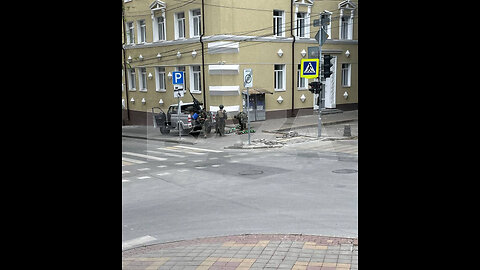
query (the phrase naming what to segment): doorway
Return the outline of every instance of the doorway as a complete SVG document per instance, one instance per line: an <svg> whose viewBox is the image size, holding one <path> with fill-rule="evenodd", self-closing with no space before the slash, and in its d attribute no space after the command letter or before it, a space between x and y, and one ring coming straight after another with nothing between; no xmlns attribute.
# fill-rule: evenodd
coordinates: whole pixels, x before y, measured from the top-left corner
<svg viewBox="0 0 480 270"><path fill-rule="evenodd" d="M249 97L249 103L248 116L251 122L252 121L259 121L266 120L265 100L265 96L264 92L259 94L250 94ZM246 99L246 95L244 95L245 97L245 101Z"/></svg>

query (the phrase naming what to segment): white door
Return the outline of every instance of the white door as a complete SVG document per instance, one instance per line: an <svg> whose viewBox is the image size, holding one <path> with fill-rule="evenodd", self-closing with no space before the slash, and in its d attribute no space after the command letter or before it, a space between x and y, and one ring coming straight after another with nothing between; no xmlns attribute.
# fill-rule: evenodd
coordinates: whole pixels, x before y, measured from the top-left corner
<svg viewBox="0 0 480 270"><path fill-rule="evenodd" d="M333 55L332 60L334 69L330 77L326 79L325 84L325 97L324 95L325 108L336 108L336 76L335 72L337 67L336 62L337 64L337 57Z"/></svg>

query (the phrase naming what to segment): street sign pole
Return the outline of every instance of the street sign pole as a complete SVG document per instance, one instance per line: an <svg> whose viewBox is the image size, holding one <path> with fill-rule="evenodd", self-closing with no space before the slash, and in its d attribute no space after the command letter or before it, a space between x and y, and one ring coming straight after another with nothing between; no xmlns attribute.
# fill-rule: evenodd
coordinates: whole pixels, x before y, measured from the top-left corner
<svg viewBox="0 0 480 270"><path fill-rule="evenodd" d="M251 144L250 139L250 126L249 107L249 87L252 87L253 85L253 77L252 70L250 69L244 69L244 86L246 87L247 91L247 126L248 138L248 142L249 146Z"/></svg>
<svg viewBox="0 0 480 270"><path fill-rule="evenodd" d="M176 71L171 75L173 75L172 82L174 86L174 97L178 97L177 112L177 122L180 141L181 139L181 134L183 129L183 125L180 124L180 115L181 111L180 104L180 98L183 97L184 73L180 71Z"/></svg>
<svg viewBox="0 0 480 270"><path fill-rule="evenodd" d="M177 121L179 133L179 138L181 141L181 133L182 131L180 123L180 110L181 112L180 105L180 96L178 93L178 99L177 116Z"/></svg>

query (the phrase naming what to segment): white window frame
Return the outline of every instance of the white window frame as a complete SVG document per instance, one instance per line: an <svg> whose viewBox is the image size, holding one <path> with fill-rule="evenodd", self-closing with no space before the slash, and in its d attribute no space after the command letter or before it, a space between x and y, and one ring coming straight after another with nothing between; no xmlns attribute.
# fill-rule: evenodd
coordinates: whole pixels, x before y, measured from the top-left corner
<svg viewBox="0 0 480 270"><path fill-rule="evenodd" d="M299 37L305 37L306 31L306 13L304 12L297 12L296 15L296 36ZM299 16L301 13L302 15L302 17L300 19ZM300 22L303 22L303 28L302 26ZM302 33L302 29L303 31L303 36Z"/></svg>
<svg viewBox="0 0 480 270"><path fill-rule="evenodd" d="M331 35L332 25L332 12L330 12L327 10L325 10L326 15L328 19L329 23L327 26L326 30L328 35L327 39L332 39L332 33Z"/></svg>
<svg viewBox="0 0 480 270"><path fill-rule="evenodd" d="M128 78L129 91L135 91L136 89L136 77L135 73L136 73L134 68L129 68L128 70L127 68Z"/></svg>
<svg viewBox="0 0 480 270"><path fill-rule="evenodd" d="M190 10L189 15L190 39L191 38L196 37L200 37L202 29L201 26L201 10L199 9L193 9L195 10ZM200 15L194 15L194 12L196 11L200 12ZM195 35L195 30L199 31L197 35ZM197 20L197 23L194 22Z"/></svg>
<svg viewBox="0 0 480 270"><path fill-rule="evenodd" d="M285 37L285 12L282 10L273 10L273 35L276 37ZM280 15L275 15L275 12L280 12ZM280 24L280 36L278 32L278 30ZM279 21L280 19L280 23Z"/></svg>
<svg viewBox="0 0 480 270"><path fill-rule="evenodd" d="M153 17L152 23L153 35L154 42L163 41L167 40L166 39L166 20L164 14L161 14L163 15ZM160 24L158 21L161 17L163 20L162 24L161 22ZM163 37L160 36L160 29L163 33Z"/></svg>
<svg viewBox="0 0 480 270"><path fill-rule="evenodd" d="M297 89L300 90L307 90L308 88L308 79L306 78L301 77L301 64L298 64L297 71ZM303 86L300 86L300 82L302 81L303 82Z"/></svg>
<svg viewBox="0 0 480 270"><path fill-rule="evenodd" d="M351 87L351 64L349 63L342 63L342 87ZM344 66L345 65L347 66Z"/></svg>
<svg viewBox="0 0 480 270"><path fill-rule="evenodd" d="M179 12L174 14L174 21L175 21L174 25L175 33L175 38L176 40L181 39L185 39L186 35L185 30L186 32L185 21L185 12ZM180 36L179 22L180 23L182 23L183 32L183 36ZM183 18L179 18L178 15L183 13Z"/></svg>
<svg viewBox="0 0 480 270"><path fill-rule="evenodd" d="M142 44L146 43L146 23L144 19L140 20L137 20L137 34L138 32L137 38L137 42L138 44ZM142 27L142 23L143 21L143 25ZM143 27L143 32L142 30ZM143 38L143 42L142 40Z"/></svg>
<svg viewBox="0 0 480 270"><path fill-rule="evenodd" d="M202 79L201 74L202 76L202 70L200 66L198 65L194 65L196 66L190 66L190 92L198 94L202 93ZM195 89L195 75L199 76L198 77L198 89ZM199 70L198 71L194 71L193 69L194 67L198 67Z"/></svg>
<svg viewBox="0 0 480 270"><path fill-rule="evenodd" d="M156 91L159 92L166 92L166 78L165 67L155 67L155 71L156 77L155 75L156 81ZM162 86L162 82L163 84L163 89Z"/></svg>
<svg viewBox="0 0 480 270"><path fill-rule="evenodd" d="M140 67L138 72L139 86L139 91L146 92L147 90L147 69L144 67ZM143 71L144 69L144 73Z"/></svg>
<svg viewBox="0 0 480 270"><path fill-rule="evenodd" d="M286 91L286 65L284 64L274 64L274 90L277 91ZM281 69L277 69L276 70L277 66L281 66ZM278 83L282 83L281 87L277 87L279 86Z"/></svg>
<svg viewBox="0 0 480 270"><path fill-rule="evenodd" d="M126 28L125 26L126 32L126 38L127 36L126 44L134 44L135 42L135 37L134 32L135 34L134 26L134 22L132 21L130 22L126 22Z"/></svg>
<svg viewBox="0 0 480 270"><path fill-rule="evenodd" d="M344 9L340 9L339 26L339 39L348 40L352 40L353 38L353 26L354 10L350 10L350 14L344 14ZM345 22L343 22L343 20L346 16L349 19ZM344 33L345 29L347 33Z"/></svg>

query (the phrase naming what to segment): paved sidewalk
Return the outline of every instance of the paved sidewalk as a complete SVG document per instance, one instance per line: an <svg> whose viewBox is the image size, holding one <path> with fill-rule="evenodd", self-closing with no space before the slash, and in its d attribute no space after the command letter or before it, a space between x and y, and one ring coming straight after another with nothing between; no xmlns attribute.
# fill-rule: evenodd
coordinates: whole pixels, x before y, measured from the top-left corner
<svg viewBox="0 0 480 270"><path fill-rule="evenodd" d="M234 133L227 134L223 137L219 137L213 132L209 134L207 139L201 138L196 138L188 134L184 134L180 137L177 131L173 131L167 135L160 134L159 128L151 126L122 126L122 137L137 138L162 141L193 145L198 143L203 144L214 139L215 143L219 143L227 147L236 148L253 148L266 146L259 140L270 141L292 132L297 131L298 135L314 138L317 138L318 122L318 114L312 115L298 115L297 117L273 119L269 119L264 121L251 122L251 128L255 130L255 133L251 133L251 143L254 145L246 145L248 141L248 134L238 135ZM342 138L344 125L355 124L358 122L358 110L346 111L338 113L326 114L322 114L322 134L321 139L325 140ZM357 129L352 128L352 138L356 138L359 134ZM235 126L234 124L226 125L226 131Z"/></svg>
<svg viewBox="0 0 480 270"><path fill-rule="evenodd" d="M226 269L230 270L279 269L306 270L339 270L358 269L358 239L307 235L289 234L251 234L247 235L241 235L205 238L144 246L122 251L122 269L180 269L213 270Z"/></svg>

